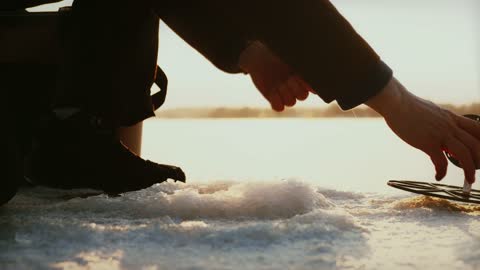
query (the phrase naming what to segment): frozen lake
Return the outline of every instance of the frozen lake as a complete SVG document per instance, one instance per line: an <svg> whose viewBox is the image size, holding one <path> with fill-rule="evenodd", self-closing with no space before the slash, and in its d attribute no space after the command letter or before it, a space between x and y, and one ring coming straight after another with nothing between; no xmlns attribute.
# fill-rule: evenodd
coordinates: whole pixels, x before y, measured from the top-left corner
<svg viewBox="0 0 480 270"><path fill-rule="evenodd" d="M417 196L390 188L385 183L390 179L408 179L422 181L434 181L434 171L428 157L398 140L379 119L348 119L316 120L298 119L262 120L150 120L145 127L143 156L161 163L180 165L187 174L188 184L163 183L142 191L130 193L118 198L99 196L82 199L65 199L77 191L65 192L38 188L22 192L9 204L0 210L0 269L289 269L480 269L480 208ZM445 183L460 185L464 182L460 170L451 166Z"/></svg>

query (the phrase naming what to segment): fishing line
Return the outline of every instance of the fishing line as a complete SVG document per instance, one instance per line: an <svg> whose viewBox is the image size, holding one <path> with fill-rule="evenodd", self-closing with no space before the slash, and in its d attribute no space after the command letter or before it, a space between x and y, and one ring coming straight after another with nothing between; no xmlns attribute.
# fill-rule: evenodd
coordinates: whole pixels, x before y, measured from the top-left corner
<svg viewBox="0 0 480 270"><path fill-rule="evenodd" d="M358 119L358 117L355 112L355 108L354 107L351 111L354 117L354 118Z"/></svg>

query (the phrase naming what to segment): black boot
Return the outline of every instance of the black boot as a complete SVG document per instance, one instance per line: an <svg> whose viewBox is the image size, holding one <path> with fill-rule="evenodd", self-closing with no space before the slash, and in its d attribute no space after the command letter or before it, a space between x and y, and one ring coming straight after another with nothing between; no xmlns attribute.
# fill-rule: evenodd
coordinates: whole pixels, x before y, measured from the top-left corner
<svg viewBox="0 0 480 270"><path fill-rule="evenodd" d="M79 112L65 120L59 120L56 116L49 117L40 124L34 142L32 153L29 159L28 177L36 184L62 189L85 188L98 189L110 194L116 194L143 189L170 179L185 182L185 174L179 167L158 164L141 158L133 153L117 139L112 129L102 128L97 119L87 114Z"/></svg>

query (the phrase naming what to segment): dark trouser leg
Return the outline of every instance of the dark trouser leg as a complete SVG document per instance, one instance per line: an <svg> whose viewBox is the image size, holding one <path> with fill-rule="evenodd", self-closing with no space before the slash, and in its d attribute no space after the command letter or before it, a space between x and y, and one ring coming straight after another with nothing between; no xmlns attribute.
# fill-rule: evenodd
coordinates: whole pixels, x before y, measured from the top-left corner
<svg viewBox="0 0 480 270"><path fill-rule="evenodd" d="M57 107L79 106L83 109L104 119L114 126L125 126L132 125L148 117L153 116L152 106L150 96L150 88L154 82L158 46L158 19L149 8L133 1L112 1L77 0L74 5L71 26L66 35L65 54L66 63L62 68L61 79L55 103Z"/></svg>

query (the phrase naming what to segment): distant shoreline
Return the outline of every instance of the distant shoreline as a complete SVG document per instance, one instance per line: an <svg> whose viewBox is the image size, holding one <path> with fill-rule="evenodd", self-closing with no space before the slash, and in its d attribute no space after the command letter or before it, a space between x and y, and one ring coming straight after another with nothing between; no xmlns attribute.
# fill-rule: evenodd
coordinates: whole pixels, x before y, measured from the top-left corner
<svg viewBox="0 0 480 270"><path fill-rule="evenodd" d="M290 108L280 113L274 111L269 108L245 107L225 107L203 108L180 108L160 110L156 112L156 117L160 118L179 119L183 118L198 119L210 119L233 118L350 118L354 117L363 118L376 118L381 116L368 107L363 106L347 111L342 111L336 104L332 104L322 108ZM459 114L472 114L480 113L480 103L473 103L464 105L440 104L440 106Z"/></svg>

